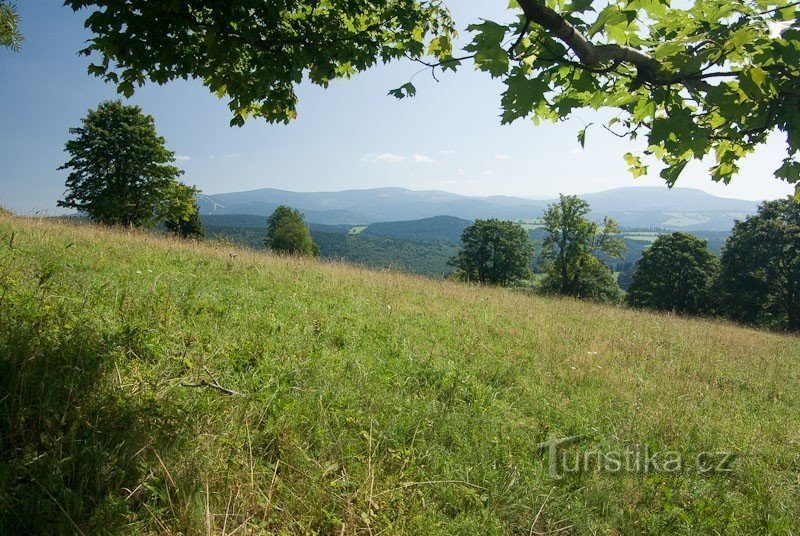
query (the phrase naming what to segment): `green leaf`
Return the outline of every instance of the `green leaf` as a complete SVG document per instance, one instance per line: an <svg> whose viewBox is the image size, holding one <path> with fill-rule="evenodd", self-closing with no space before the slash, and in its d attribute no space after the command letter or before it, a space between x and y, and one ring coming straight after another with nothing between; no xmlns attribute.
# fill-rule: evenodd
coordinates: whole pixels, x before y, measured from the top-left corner
<svg viewBox="0 0 800 536"><path fill-rule="evenodd" d="M786 158L783 162L782 166L775 171L775 177L786 181L790 183L795 183L800 182L800 163L791 158ZM796 189L800 188L799 184Z"/></svg>
<svg viewBox="0 0 800 536"><path fill-rule="evenodd" d="M629 172L636 178L643 176L647 174L647 167L644 165L639 157L631 153L627 153L623 156L628 166Z"/></svg>
<svg viewBox="0 0 800 536"><path fill-rule="evenodd" d="M593 124L591 123L587 125L586 126L586 127L578 132L577 138L582 148L585 148L586 132L588 128Z"/></svg>
<svg viewBox="0 0 800 536"><path fill-rule="evenodd" d="M498 77L507 73L509 65L509 60L507 52L502 45L509 27L490 21L484 21L483 23L469 26L467 30L477 32L471 43L464 47L466 51L475 53L474 61L477 68L483 71L489 72L492 77Z"/></svg>
<svg viewBox="0 0 800 536"><path fill-rule="evenodd" d="M511 76L507 77L505 81L507 88L502 97L502 105L503 109L502 120L503 125L509 123L516 119L525 117L532 113L542 103L546 103L544 95L549 89L548 84L539 78L528 78L520 68L516 68Z"/></svg>
<svg viewBox="0 0 800 536"><path fill-rule="evenodd" d="M679 176L682 172L687 164L688 164L688 160L680 160L670 165L669 165L660 172L660 176L664 179L669 187L674 186Z"/></svg>
<svg viewBox="0 0 800 536"><path fill-rule="evenodd" d="M389 95L399 99L414 97L416 94L416 89L414 85L410 82L405 84L398 88L389 91Z"/></svg>

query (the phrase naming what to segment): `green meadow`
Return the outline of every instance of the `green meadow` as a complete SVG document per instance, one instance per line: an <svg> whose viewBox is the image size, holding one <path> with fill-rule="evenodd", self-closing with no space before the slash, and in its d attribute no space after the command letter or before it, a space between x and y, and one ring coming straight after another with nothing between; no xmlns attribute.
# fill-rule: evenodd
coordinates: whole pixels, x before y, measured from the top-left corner
<svg viewBox="0 0 800 536"><path fill-rule="evenodd" d="M222 244L199 244L69 222L0 216L0 534L504 534L797 534L800 520L800 338L747 329L727 323L656 314L565 299L547 299L508 289L478 287L335 263L276 256ZM613 467L610 454L633 451L679 455L682 466ZM540 443L575 436L555 460L568 462L552 475L550 454Z"/></svg>

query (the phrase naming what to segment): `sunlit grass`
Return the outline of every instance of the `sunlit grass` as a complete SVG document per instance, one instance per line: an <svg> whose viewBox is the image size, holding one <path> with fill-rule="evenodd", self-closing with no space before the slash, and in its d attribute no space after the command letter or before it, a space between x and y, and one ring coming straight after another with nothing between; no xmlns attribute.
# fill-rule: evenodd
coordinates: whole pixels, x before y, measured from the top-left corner
<svg viewBox="0 0 800 536"><path fill-rule="evenodd" d="M277 257L222 245L193 244L75 224L0 216L0 534L38 533L527 534L535 533L584 534L682 533L791 534L800 524L800 339L709 321L693 320L439 281L324 262ZM642 445L655 452L678 451L689 459L706 450L737 452L732 473L616 474L594 471L550 479L547 456L535 446L549 438L586 434L569 452L621 450Z"/></svg>

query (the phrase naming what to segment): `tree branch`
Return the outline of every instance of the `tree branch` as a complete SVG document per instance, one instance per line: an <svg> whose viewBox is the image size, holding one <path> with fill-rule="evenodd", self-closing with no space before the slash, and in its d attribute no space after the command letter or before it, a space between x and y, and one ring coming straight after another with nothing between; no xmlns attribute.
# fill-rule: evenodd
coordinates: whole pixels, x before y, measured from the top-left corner
<svg viewBox="0 0 800 536"><path fill-rule="evenodd" d="M662 75L663 67L659 62L645 53L628 46L615 44L595 45L573 25L562 16L547 6L539 3L535 0L519 0L519 4L527 18L548 31L556 38L560 40L571 49L583 65L589 67L608 62L629 63L636 67L639 81L643 82L658 83Z"/></svg>

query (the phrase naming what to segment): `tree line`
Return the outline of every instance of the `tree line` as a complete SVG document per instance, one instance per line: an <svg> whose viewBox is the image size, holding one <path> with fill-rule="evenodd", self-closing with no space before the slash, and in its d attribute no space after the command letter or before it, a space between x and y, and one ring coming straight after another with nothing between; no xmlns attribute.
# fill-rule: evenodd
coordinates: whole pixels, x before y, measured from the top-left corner
<svg viewBox="0 0 800 536"><path fill-rule="evenodd" d="M575 196L563 196L546 209L543 219L545 234L537 260L545 269L545 275L533 286L541 294L566 296L606 303L623 303L629 306L690 315L728 318L737 322L776 329L800 330L800 204L791 198L762 202L756 214L736 223L719 259L709 250L707 242L687 233L676 232L659 236L632 268L628 292L623 295L610 267L598 257L601 253L612 259L622 258L625 246L616 223L607 217L601 224L588 220L589 204ZM453 277L459 280L489 285L516 286L530 281L534 247L523 227L515 222L488 219L476 221L463 231L461 251L449 262L457 269Z"/></svg>

